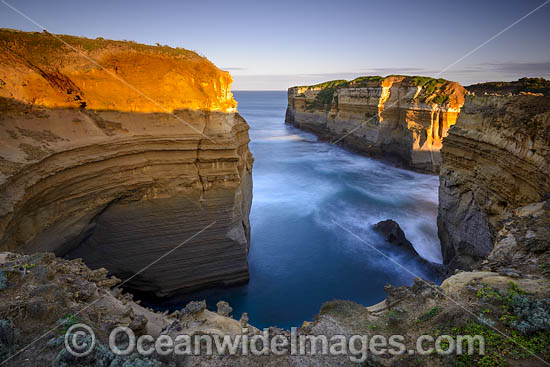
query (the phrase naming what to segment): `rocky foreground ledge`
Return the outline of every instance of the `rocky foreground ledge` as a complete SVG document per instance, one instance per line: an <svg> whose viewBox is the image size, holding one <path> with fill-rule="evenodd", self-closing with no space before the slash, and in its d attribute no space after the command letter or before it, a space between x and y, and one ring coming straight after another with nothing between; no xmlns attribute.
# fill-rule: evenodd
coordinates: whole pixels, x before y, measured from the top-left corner
<svg viewBox="0 0 550 367"><path fill-rule="evenodd" d="M0 250L22 253L49 252L70 258L81 258L92 268L104 268L125 280L180 244L177 252L150 267L126 284L130 288L160 295L212 285L228 285L247 281L249 276L247 259L250 235L249 214L252 197L251 174L253 159L248 147L248 125L236 111L236 104L230 91L231 76L192 51L164 46L150 46L127 42L23 32L1 29L0 38Z"/></svg>
<svg viewBox="0 0 550 367"><path fill-rule="evenodd" d="M417 277L411 287L385 286L386 300L369 308L349 301L337 300L325 303L314 320L303 323L296 331L296 335L333 337L339 335L349 338L353 335L402 335L407 346L414 346L420 335L440 336L479 335L485 337L485 355L430 354L422 356L407 353L396 355L388 354L376 355L368 351L364 366L541 366L550 358L550 252L548 248L548 233L550 213L550 199L519 208L507 223L502 239L480 268L469 272L460 271L446 279L440 287ZM207 311L203 302L193 302L173 313L160 313L140 306L130 294L121 292L118 278L108 277L105 269L91 270L80 260L64 260L47 253L28 255L1 253L0 258L0 358L4 359L25 348L8 362L7 366L38 366L51 365L55 367L83 366L112 367L141 366L149 367L204 366L358 366L346 355L326 355L318 354L294 355L288 352L282 355L222 354L160 355L156 352L146 356L133 353L127 356L117 356L107 348L110 331L119 326L129 327L137 337L147 334L156 338L160 336L241 335L256 336L262 333L246 315L237 321L231 317L231 308L224 302L218 303L218 312ZM98 342L90 355L78 358L69 354L64 346L64 336L68 329L79 322L91 326ZM266 332L270 343L278 334L290 338L290 332L273 327Z"/></svg>

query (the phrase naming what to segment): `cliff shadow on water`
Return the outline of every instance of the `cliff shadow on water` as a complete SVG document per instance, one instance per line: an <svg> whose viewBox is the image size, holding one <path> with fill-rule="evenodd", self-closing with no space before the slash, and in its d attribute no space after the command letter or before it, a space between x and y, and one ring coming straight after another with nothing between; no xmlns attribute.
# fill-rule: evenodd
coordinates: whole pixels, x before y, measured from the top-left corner
<svg viewBox="0 0 550 367"><path fill-rule="evenodd" d="M398 222L418 253L427 260L437 263L442 261L436 225L438 177L404 170L367 157L356 155L339 147L318 141L315 136L284 124L287 92L235 92L240 112L250 125L251 149L255 158L253 178L254 182L254 197L251 213L250 281L247 285L224 289L211 289L160 301L140 295L145 303L159 309L180 309L189 301L206 299L209 308L214 310L219 300L228 301L234 310L233 315L238 319L243 311L248 313L251 324L258 327L277 326L287 328L301 325L304 320L311 320L319 311L322 304L333 299L349 299L365 305L371 305L385 299L384 285L390 283L397 285L410 285L416 275L438 282L442 279L431 267L410 253L392 245L371 228L377 222L391 218Z"/></svg>

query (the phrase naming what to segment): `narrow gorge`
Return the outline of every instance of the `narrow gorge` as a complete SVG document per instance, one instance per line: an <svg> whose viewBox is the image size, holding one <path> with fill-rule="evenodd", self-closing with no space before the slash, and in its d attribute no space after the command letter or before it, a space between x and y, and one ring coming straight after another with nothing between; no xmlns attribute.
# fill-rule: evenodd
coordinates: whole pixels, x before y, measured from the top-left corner
<svg viewBox="0 0 550 367"><path fill-rule="evenodd" d="M122 356L108 349L112 329L122 326L139 336L251 336L240 344L250 348L252 338L266 335L266 342L281 337L400 335L411 345L425 335L482 335L487 354L412 353L404 348L401 354L365 355L360 365L393 367L408 366L465 367L542 366L550 356L550 81L540 78L526 78L513 82L484 83L465 87L456 82L419 76L370 76L270 91L231 91L232 76L193 51L165 46L0 29L0 364L23 366L85 367L282 366L358 366L347 353L202 354L203 341L194 342L199 354L164 354L153 351ZM70 325L87 324L98 339L90 353L79 359L66 348ZM309 352L318 344L310 339Z"/></svg>
<svg viewBox="0 0 550 367"><path fill-rule="evenodd" d="M470 333L484 336L488 350L484 357L460 356L433 358L421 365L434 366L500 366L545 365L550 356L548 352L550 323L550 221L550 82L542 78L524 78L514 82L496 82L476 84L460 90L463 101L452 122L445 127L439 147L439 181L438 231L444 264L448 267L449 274L439 287L417 277L411 287L385 286L386 300L365 309L359 305L343 301L326 302L314 323L307 326L315 330L334 329L334 321L353 333L375 330L383 335L402 333L413 339L423 334L438 333ZM383 95L379 88L371 85L356 86L351 82L336 81L310 87L293 87L288 90L289 104L286 121L317 133L326 140L337 141L347 134L343 141L352 148L384 158L398 153L407 166L414 169L414 136L419 136L416 129L408 130L423 123L404 116L414 116L414 111L402 111L402 119L387 131L381 113L373 118L357 116L355 120L337 117L349 107L340 105L341 97L351 94L366 96L362 101L355 101L354 106L366 104L370 95ZM410 355L404 357L368 358L368 365L383 366L405 366L421 363L417 357ZM382 142L389 137L395 142L395 151L381 152ZM329 90L324 108L314 108L324 90ZM424 123L420 134L427 134L432 125ZM393 139L405 135L410 138L397 142ZM373 135L357 135L362 131L371 131ZM364 77L357 80L373 80L379 77ZM431 103L431 109L439 109L438 103ZM406 77L402 80L414 80L419 77Z"/></svg>
<svg viewBox="0 0 550 367"><path fill-rule="evenodd" d="M398 158L397 163L416 170L440 172L438 229L444 263L451 269L469 269L487 258L493 249L499 227L518 207L542 200L550 191L550 163L548 122L550 118L547 80L528 77L511 83L485 83L464 88L455 82L416 76L365 76L350 81L338 80L315 85L289 88L286 122L315 133L325 140L341 143L354 150L384 159Z"/></svg>

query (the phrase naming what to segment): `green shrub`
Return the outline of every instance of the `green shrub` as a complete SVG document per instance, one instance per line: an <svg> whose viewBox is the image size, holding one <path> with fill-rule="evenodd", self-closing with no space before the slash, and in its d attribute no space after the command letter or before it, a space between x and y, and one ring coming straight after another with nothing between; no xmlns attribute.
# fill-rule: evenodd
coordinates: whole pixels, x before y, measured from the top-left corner
<svg viewBox="0 0 550 367"><path fill-rule="evenodd" d="M385 80L385 77L379 76L364 76L351 80L351 81L347 83L347 86L358 88L366 87L367 86L371 83L375 82L380 83L384 80Z"/></svg>
<svg viewBox="0 0 550 367"><path fill-rule="evenodd" d="M441 312L441 307L435 306L431 308L430 307L429 311L422 315L417 319L417 322L422 322L427 321L431 319Z"/></svg>
<svg viewBox="0 0 550 367"><path fill-rule="evenodd" d="M474 321L470 321L464 326L451 328L450 335L480 335L485 339L486 356L475 355L459 357L456 361L455 366L507 366L510 359L527 359L532 358L532 352L544 359L549 359L550 353L550 299L537 300L526 291L522 289L514 282L510 282L507 291L499 291L484 284L480 284L476 295L484 304L493 306L481 308L479 317ZM496 320L502 322L497 327L495 321L485 316L490 313Z"/></svg>
<svg viewBox="0 0 550 367"><path fill-rule="evenodd" d="M424 103L431 97L435 94L435 95L430 101L437 104L443 105L449 101L449 96L443 93L441 88L444 84L448 82L446 79L440 78L436 79L431 77L419 76L413 76L410 82L413 85L422 87L421 99Z"/></svg>
<svg viewBox="0 0 550 367"><path fill-rule="evenodd" d="M524 334L531 334L538 331L550 331L550 299L539 300L537 299L531 299L524 295L516 294L512 296L512 306L513 312L517 319L512 321L510 325Z"/></svg>
<svg viewBox="0 0 550 367"><path fill-rule="evenodd" d="M306 108L312 110L319 109L323 109L327 111L331 110L334 94L337 88L332 88L324 89L319 92L316 96L313 102L306 102Z"/></svg>
<svg viewBox="0 0 550 367"><path fill-rule="evenodd" d="M447 95L437 95L432 101L437 104L442 105L448 102L449 100L449 96Z"/></svg>
<svg viewBox="0 0 550 367"><path fill-rule="evenodd" d="M81 322L80 318L78 316L71 314L65 314L63 317L58 320L57 320L56 324L58 325L58 329L56 330L56 334L59 335L63 335L67 332L70 327Z"/></svg>

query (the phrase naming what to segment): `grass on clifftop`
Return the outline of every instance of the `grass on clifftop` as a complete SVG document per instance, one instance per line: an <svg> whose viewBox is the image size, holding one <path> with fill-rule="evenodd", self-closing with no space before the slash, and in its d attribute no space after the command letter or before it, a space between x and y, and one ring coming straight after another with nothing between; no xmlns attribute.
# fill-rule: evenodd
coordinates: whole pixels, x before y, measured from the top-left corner
<svg viewBox="0 0 550 367"><path fill-rule="evenodd" d="M10 48L14 48L19 52L24 52L24 57L36 64L42 64L56 58L58 53L64 53L68 47L62 41L81 51L89 53L100 49L113 48L126 49L143 52L158 53L176 57L182 57L188 59L204 59L195 52L181 48L174 48L167 46L154 46L137 43L133 41L129 41L107 40L101 37L93 39L68 35L53 35L47 32L26 32L4 28L0 28L0 49Z"/></svg>
<svg viewBox="0 0 550 367"><path fill-rule="evenodd" d="M330 81L324 82L309 86L304 86L302 87L307 87L309 89L324 89L337 87L345 85L348 82L345 80L334 80Z"/></svg>
<svg viewBox="0 0 550 367"><path fill-rule="evenodd" d="M449 100L449 96L444 93L441 89L448 81L442 78L435 79L435 78L419 76L413 76L411 82L412 85L416 86L420 86L423 88L420 96L421 101L426 102L429 100L434 103L441 105L446 103Z"/></svg>
<svg viewBox="0 0 550 367"><path fill-rule="evenodd" d="M455 362L455 367L477 366L482 367L505 367L513 360L534 359L532 353L546 360L550 358L550 307L550 300L534 299L529 293L522 289L514 282L510 282L509 288L505 293L481 283L476 294L481 304L480 315L477 320L471 320L464 325L451 327L450 335L482 335L485 341L485 355L464 355L458 356Z"/></svg>
<svg viewBox="0 0 550 367"><path fill-rule="evenodd" d="M385 77L379 76L364 76L356 78L350 81L342 80L334 80L307 86L300 86L297 88L306 88L309 90L320 90L313 102L306 102L306 108L310 110L323 109L327 111L331 109L335 91L339 89L344 88L360 88L380 86L385 79L392 78L404 78L403 83L413 86L419 86L423 88L416 98L420 101L426 103L434 103L440 105L448 104L450 97L443 89L449 82L448 80L441 78L436 79L431 77L421 76L389 75Z"/></svg>
<svg viewBox="0 0 550 367"><path fill-rule="evenodd" d="M465 88L469 91L481 95L485 93L491 94L495 93L500 94L506 94L510 93L515 94L520 94L521 92L530 93L541 93L546 96L550 96L550 81L543 78L521 78L516 81L508 82L490 82L471 85Z"/></svg>
<svg viewBox="0 0 550 367"><path fill-rule="evenodd" d="M550 299L541 299L519 287L517 283L511 281L506 288L497 289L483 283L470 284L471 300L468 304L471 316L460 307L443 303L428 308L414 318L410 317L412 310L403 305L386 310L384 314L375 317L363 306L350 301L334 300L323 304L317 318L327 316L337 320L352 333L390 335L403 333L405 329L415 335L431 335L435 337L442 335L451 335L455 341L458 336L482 336L484 341L484 354L480 354L482 347L478 341L473 343L474 355L467 354L448 356L439 355L434 352L425 358L440 359L441 365L459 367L500 367L542 365L534 363L538 360L532 353L545 360L550 360ZM404 357L395 361L395 366L430 366L429 359L419 360L417 364L411 364L411 360ZM468 351L468 340L463 340L462 351ZM444 350L450 346L448 342L443 341L442 346Z"/></svg>
<svg viewBox="0 0 550 367"><path fill-rule="evenodd" d="M312 102L306 101L306 109L310 110L323 109L327 111L331 109L332 105L332 101L334 97L334 94L337 88L333 87L331 88L323 89L317 94Z"/></svg>
<svg viewBox="0 0 550 367"><path fill-rule="evenodd" d="M366 87L371 85L375 83L381 84L386 78L387 77L377 76L363 76L352 80L347 83L348 88L349 87L353 87L357 88Z"/></svg>

